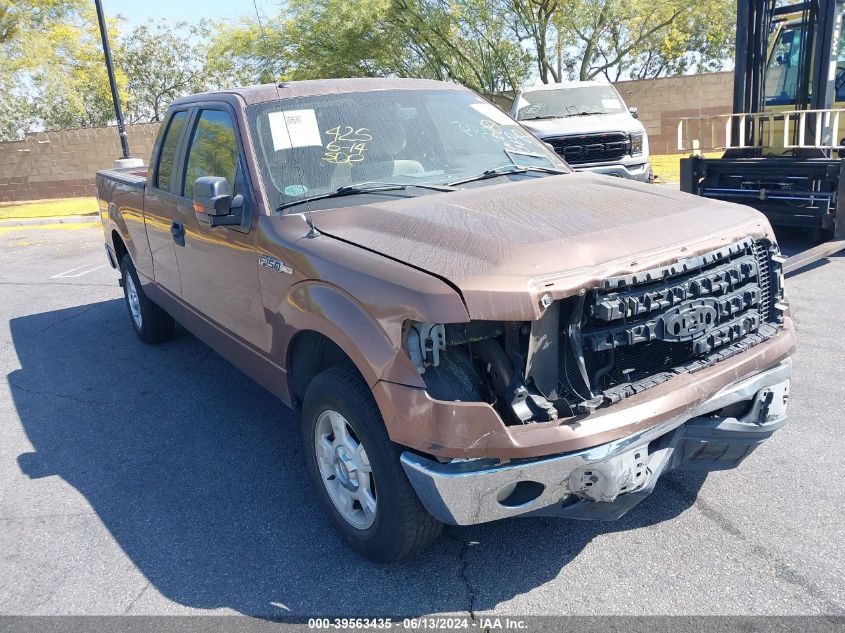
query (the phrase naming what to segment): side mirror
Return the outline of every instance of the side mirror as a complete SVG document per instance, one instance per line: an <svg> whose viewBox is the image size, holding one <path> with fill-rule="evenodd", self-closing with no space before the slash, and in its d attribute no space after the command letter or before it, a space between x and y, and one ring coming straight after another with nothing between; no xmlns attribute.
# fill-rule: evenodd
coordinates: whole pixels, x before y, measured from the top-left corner
<svg viewBox="0 0 845 633"><path fill-rule="evenodd" d="M631 115L634 119L638 119L639 115L638 108L634 106L628 108L628 110Z"/></svg>
<svg viewBox="0 0 845 633"><path fill-rule="evenodd" d="M551 143L543 141L543 143L546 147L548 149L554 153L557 153L557 151L553 145Z"/></svg>
<svg viewBox="0 0 845 633"><path fill-rule="evenodd" d="M193 194L193 205L198 220L212 227L226 225L236 225L241 223L242 214L243 198L239 195L232 198L228 182L225 177L200 177L195 180Z"/></svg>
<svg viewBox="0 0 845 633"><path fill-rule="evenodd" d="M231 195L226 177L200 177L195 180L193 192L193 201L195 213L213 216L223 216L229 214L231 203Z"/></svg>

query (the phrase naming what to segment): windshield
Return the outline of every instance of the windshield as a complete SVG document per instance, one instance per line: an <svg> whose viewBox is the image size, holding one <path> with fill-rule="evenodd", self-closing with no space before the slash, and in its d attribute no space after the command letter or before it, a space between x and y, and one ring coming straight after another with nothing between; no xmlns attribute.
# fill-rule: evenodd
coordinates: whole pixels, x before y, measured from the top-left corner
<svg viewBox="0 0 845 633"><path fill-rule="evenodd" d="M517 120L529 120L539 118L555 118L588 114L595 114L618 113L627 111L625 105L614 88L609 85L592 85L588 86L577 86L564 88L560 87L526 92L519 96L517 116Z"/></svg>
<svg viewBox="0 0 845 633"><path fill-rule="evenodd" d="M795 106L798 93L798 84L801 78L802 55L806 55L805 50L808 44L806 40L806 26L800 23L781 25L775 25L773 32L765 74L765 102L766 106L789 105ZM845 28L840 33L837 50L837 60L835 70L835 91L834 102L838 104L845 101ZM809 85L807 97L811 96L813 86Z"/></svg>
<svg viewBox="0 0 845 633"><path fill-rule="evenodd" d="M438 185L473 177L491 169L513 164L567 170L564 162L541 142L495 106L466 90L385 90L324 95L280 100L247 107L247 114L255 142L258 162L272 209L362 183L409 184L397 195L423 195L434 190L411 185ZM332 204L356 204L354 200L338 197ZM472 186L489 184L485 179Z"/></svg>
<svg viewBox="0 0 845 633"><path fill-rule="evenodd" d="M801 58L803 51L804 29L802 25L784 27L777 31L777 38L771 50L765 73L765 105L786 105L795 104L801 65Z"/></svg>

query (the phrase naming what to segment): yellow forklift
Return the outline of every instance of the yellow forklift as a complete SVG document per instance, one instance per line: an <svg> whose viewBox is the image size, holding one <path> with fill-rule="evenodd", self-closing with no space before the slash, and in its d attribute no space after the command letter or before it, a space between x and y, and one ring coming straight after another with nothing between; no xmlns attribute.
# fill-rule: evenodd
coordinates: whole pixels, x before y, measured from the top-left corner
<svg viewBox="0 0 845 633"><path fill-rule="evenodd" d="M681 119L678 130L678 149L694 152L693 156L681 160L681 190L698 195L750 205L765 213L774 226L801 227L810 230L816 239L845 239L845 54L842 27L845 0L738 0L736 54L732 114ZM725 150L721 158L707 158L699 154L708 150Z"/></svg>

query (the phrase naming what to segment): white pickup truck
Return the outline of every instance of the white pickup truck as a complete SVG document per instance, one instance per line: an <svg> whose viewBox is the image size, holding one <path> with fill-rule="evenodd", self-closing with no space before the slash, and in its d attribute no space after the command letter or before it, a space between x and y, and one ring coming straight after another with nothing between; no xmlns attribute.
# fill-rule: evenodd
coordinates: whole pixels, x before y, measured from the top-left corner
<svg viewBox="0 0 845 633"><path fill-rule="evenodd" d="M648 159L649 155L648 136L635 107L628 108L615 88L607 83L595 81L574 81L554 84L547 84L525 89L514 100L510 114L542 140L548 144L576 170L583 170L646 182L652 181L652 170Z"/></svg>

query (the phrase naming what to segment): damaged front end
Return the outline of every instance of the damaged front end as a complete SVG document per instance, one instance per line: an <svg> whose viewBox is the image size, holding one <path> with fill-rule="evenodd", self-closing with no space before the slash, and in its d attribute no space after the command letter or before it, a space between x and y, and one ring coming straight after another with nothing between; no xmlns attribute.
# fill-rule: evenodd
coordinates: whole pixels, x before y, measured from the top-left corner
<svg viewBox="0 0 845 633"><path fill-rule="evenodd" d="M785 423L794 338L783 295L782 259L774 242L750 237L702 255L643 272L604 279L600 284L560 300L544 296L542 318L532 322L472 322L464 325L406 323L405 345L439 414L427 428L456 445L461 438L479 437L468 445L466 459L431 458L423 450L403 452L402 465L424 506L442 522L472 524L525 514L604 520L617 519L650 494L662 473L678 468L709 471L735 467ZM504 427L499 431L484 415L484 409L494 409ZM420 399L408 398L410 412L423 410ZM656 387L653 399L631 397ZM656 388L677 377L676 389ZM484 449L469 454L482 441Z"/></svg>
<svg viewBox="0 0 845 633"><path fill-rule="evenodd" d="M522 425L583 416L665 382L680 374L694 373L744 351L774 336L783 323L786 306L783 298L782 259L774 242L749 237L705 254L655 269L605 279L595 287L582 289L577 295L556 301L548 294L541 299L544 315L534 322L473 321L465 324L405 323L404 347L424 381L429 395L436 400L489 403L507 425Z"/></svg>

